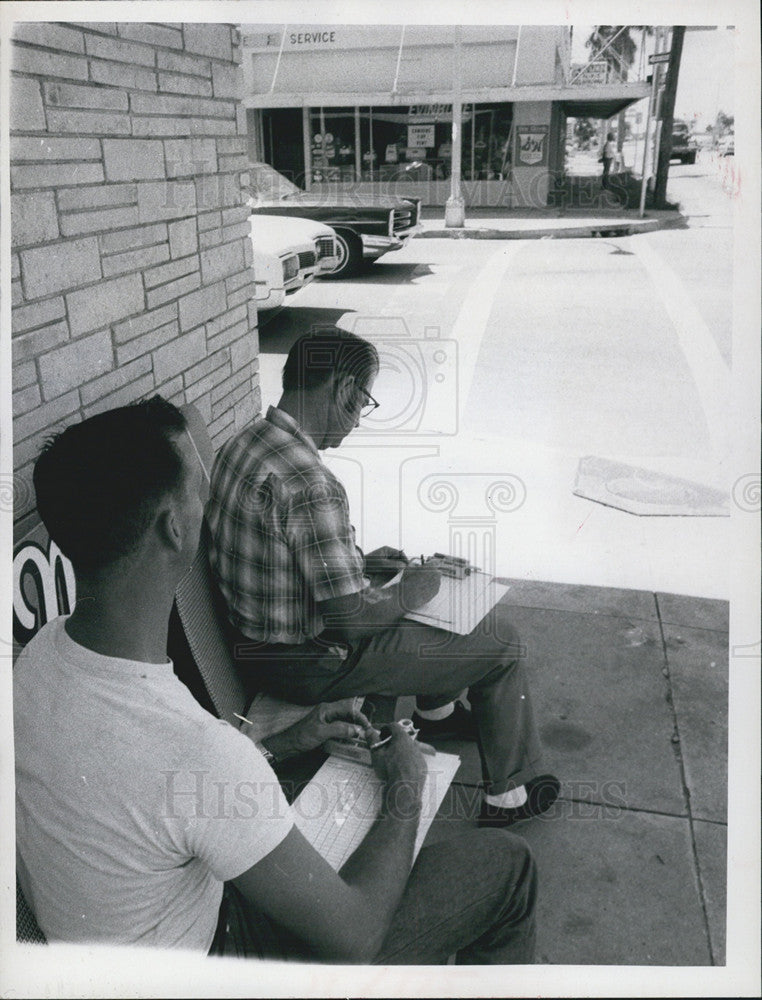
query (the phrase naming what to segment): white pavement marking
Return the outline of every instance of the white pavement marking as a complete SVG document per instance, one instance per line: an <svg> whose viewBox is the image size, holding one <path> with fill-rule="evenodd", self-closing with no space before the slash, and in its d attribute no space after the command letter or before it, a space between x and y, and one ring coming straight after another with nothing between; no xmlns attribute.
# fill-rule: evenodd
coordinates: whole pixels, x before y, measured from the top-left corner
<svg viewBox="0 0 762 1000"><path fill-rule="evenodd" d="M728 420L731 402L731 385L730 372L708 327L677 274L656 250L648 236L640 235L637 240L627 239L628 249L632 250L643 265L665 308L675 330L679 344L694 381L706 418L712 448L718 458L727 454L728 438Z"/></svg>
<svg viewBox="0 0 762 1000"><path fill-rule="evenodd" d="M458 380L461 422L465 411L479 351L503 274L513 263L522 245L520 240L507 247L502 247L490 256L466 294L452 328L451 337L458 343Z"/></svg>

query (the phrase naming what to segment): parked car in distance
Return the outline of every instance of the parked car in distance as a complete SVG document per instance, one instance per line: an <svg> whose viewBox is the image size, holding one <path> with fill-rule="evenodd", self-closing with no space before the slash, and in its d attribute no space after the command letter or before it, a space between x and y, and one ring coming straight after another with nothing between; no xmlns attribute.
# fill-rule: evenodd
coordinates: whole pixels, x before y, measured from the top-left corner
<svg viewBox="0 0 762 1000"><path fill-rule="evenodd" d="M718 153L723 156L734 156L734 132L723 137L718 141L717 148Z"/></svg>
<svg viewBox="0 0 762 1000"><path fill-rule="evenodd" d="M283 305L287 296L301 288L320 273L331 273L338 259L336 236L331 228L313 220L277 216L251 215L250 220L250 236L253 253L253 267L255 278L255 298L258 310L273 310Z"/></svg>
<svg viewBox="0 0 762 1000"><path fill-rule="evenodd" d="M420 199L358 194L354 192L318 191L306 193L269 165L264 163L253 163L250 167L251 196L248 204L256 217L260 214L309 218L330 226L336 234L339 259L330 275L335 278L357 273L364 261L374 261L384 254L402 248L420 228Z"/></svg>
<svg viewBox="0 0 762 1000"><path fill-rule="evenodd" d="M697 143L691 133L690 127L687 122L678 119L674 119L672 127L671 158L673 159L677 158L683 163L694 164L696 160L697 150Z"/></svg>

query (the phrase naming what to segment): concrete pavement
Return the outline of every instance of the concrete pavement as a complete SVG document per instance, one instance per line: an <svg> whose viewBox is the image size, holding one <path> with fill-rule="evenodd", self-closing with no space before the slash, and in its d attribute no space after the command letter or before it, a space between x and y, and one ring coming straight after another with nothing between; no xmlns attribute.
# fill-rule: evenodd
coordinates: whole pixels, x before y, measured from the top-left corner
<svg viewBox="0 0 762 1000"><path fill-rule="evenodd" d="M545 753L544 770L557 774L562 784L561 796L549 814L514 828L533 848L540 872L537 961L541 964L707 966L725 964L725 932L727 805L728 603L640 591L511 580L499 612L517 628L524 644L537 721ZM438 749L461 755L461 767L430 832L428 843L447 837L461 825L474 825L479 802L480 765L475 743L442 741ZM412 699L399 699L399 718L412 711Z"/></svg>
<svg viewBox="0 0 762 1000"><path fill-rule="evenodd" d="M570 208L566 209L553 208L532 210L522 209L481 208L467 209L464 228L446 227L444 223L444 208L423 208L422 217L423 230L416 238L436 238L495 240L530 239L552 239L624 236L670 228L684 228L685 222L679 211L648 209L643 218L639 218L637 209Z"/></svg>

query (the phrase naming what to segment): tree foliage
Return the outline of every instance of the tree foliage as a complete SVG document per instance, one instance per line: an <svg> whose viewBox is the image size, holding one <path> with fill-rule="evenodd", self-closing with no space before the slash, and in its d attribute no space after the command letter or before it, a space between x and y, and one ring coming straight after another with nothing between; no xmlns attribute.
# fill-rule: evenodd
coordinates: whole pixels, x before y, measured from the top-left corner
<svg viewBox="0 0 762 1000"><path fill-rule="evenodd" d="M621 80L626 81L629 70L634 62L637 51L637 45L630 32L645 30L646 34L650 34L653 29L648 26L617 26L599 25L594 27L585 44L591 51L591 57L595 58L598 54L614 68Z"/></svg>
<svg viewBox="0 0 762 1000"><path fill-rule="evenodd" d="M589 148L592 139L596 137L598 131L596 126L589 118L583 117L575 119L574 128L574 136L579 148L585 150Z"/></svg>

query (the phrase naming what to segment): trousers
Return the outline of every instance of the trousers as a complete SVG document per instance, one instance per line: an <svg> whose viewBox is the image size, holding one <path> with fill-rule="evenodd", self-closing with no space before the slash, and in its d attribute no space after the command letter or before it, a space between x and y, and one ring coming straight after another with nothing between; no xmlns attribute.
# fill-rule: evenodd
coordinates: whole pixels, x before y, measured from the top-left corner
<svg viewBox="0 0 762 1000"><path fill-rule="evenodd" d="M536 867L528 846L520 837L499 829L473 830L421 849L375 964L388 965L444 964L453 953L457 964L531 964L534 960L536 933L534 913L537 889ZM211 953L226 956L310 960L309 943L301 942L248 903L232 883L226 883L220 924Z"/></svg>
<svg viewBox="0 0 762 1000"><path fill-rule="evenodd" d="M417 695L419 709L434 708L448 703L467 690L478 735L477 739L485 788L489 794L499 794L520 786L537 774L541 753L526 673L524 650L507 618L507 609L497 606L488 614L471 634L462 636L406 620L348 648L338 648L327 635L298 646L275 646L254 642L241 634L234 644L234 654L239 670L254 690L263 690L276 697L306 705L372 693L383 696Z"/></svg>

